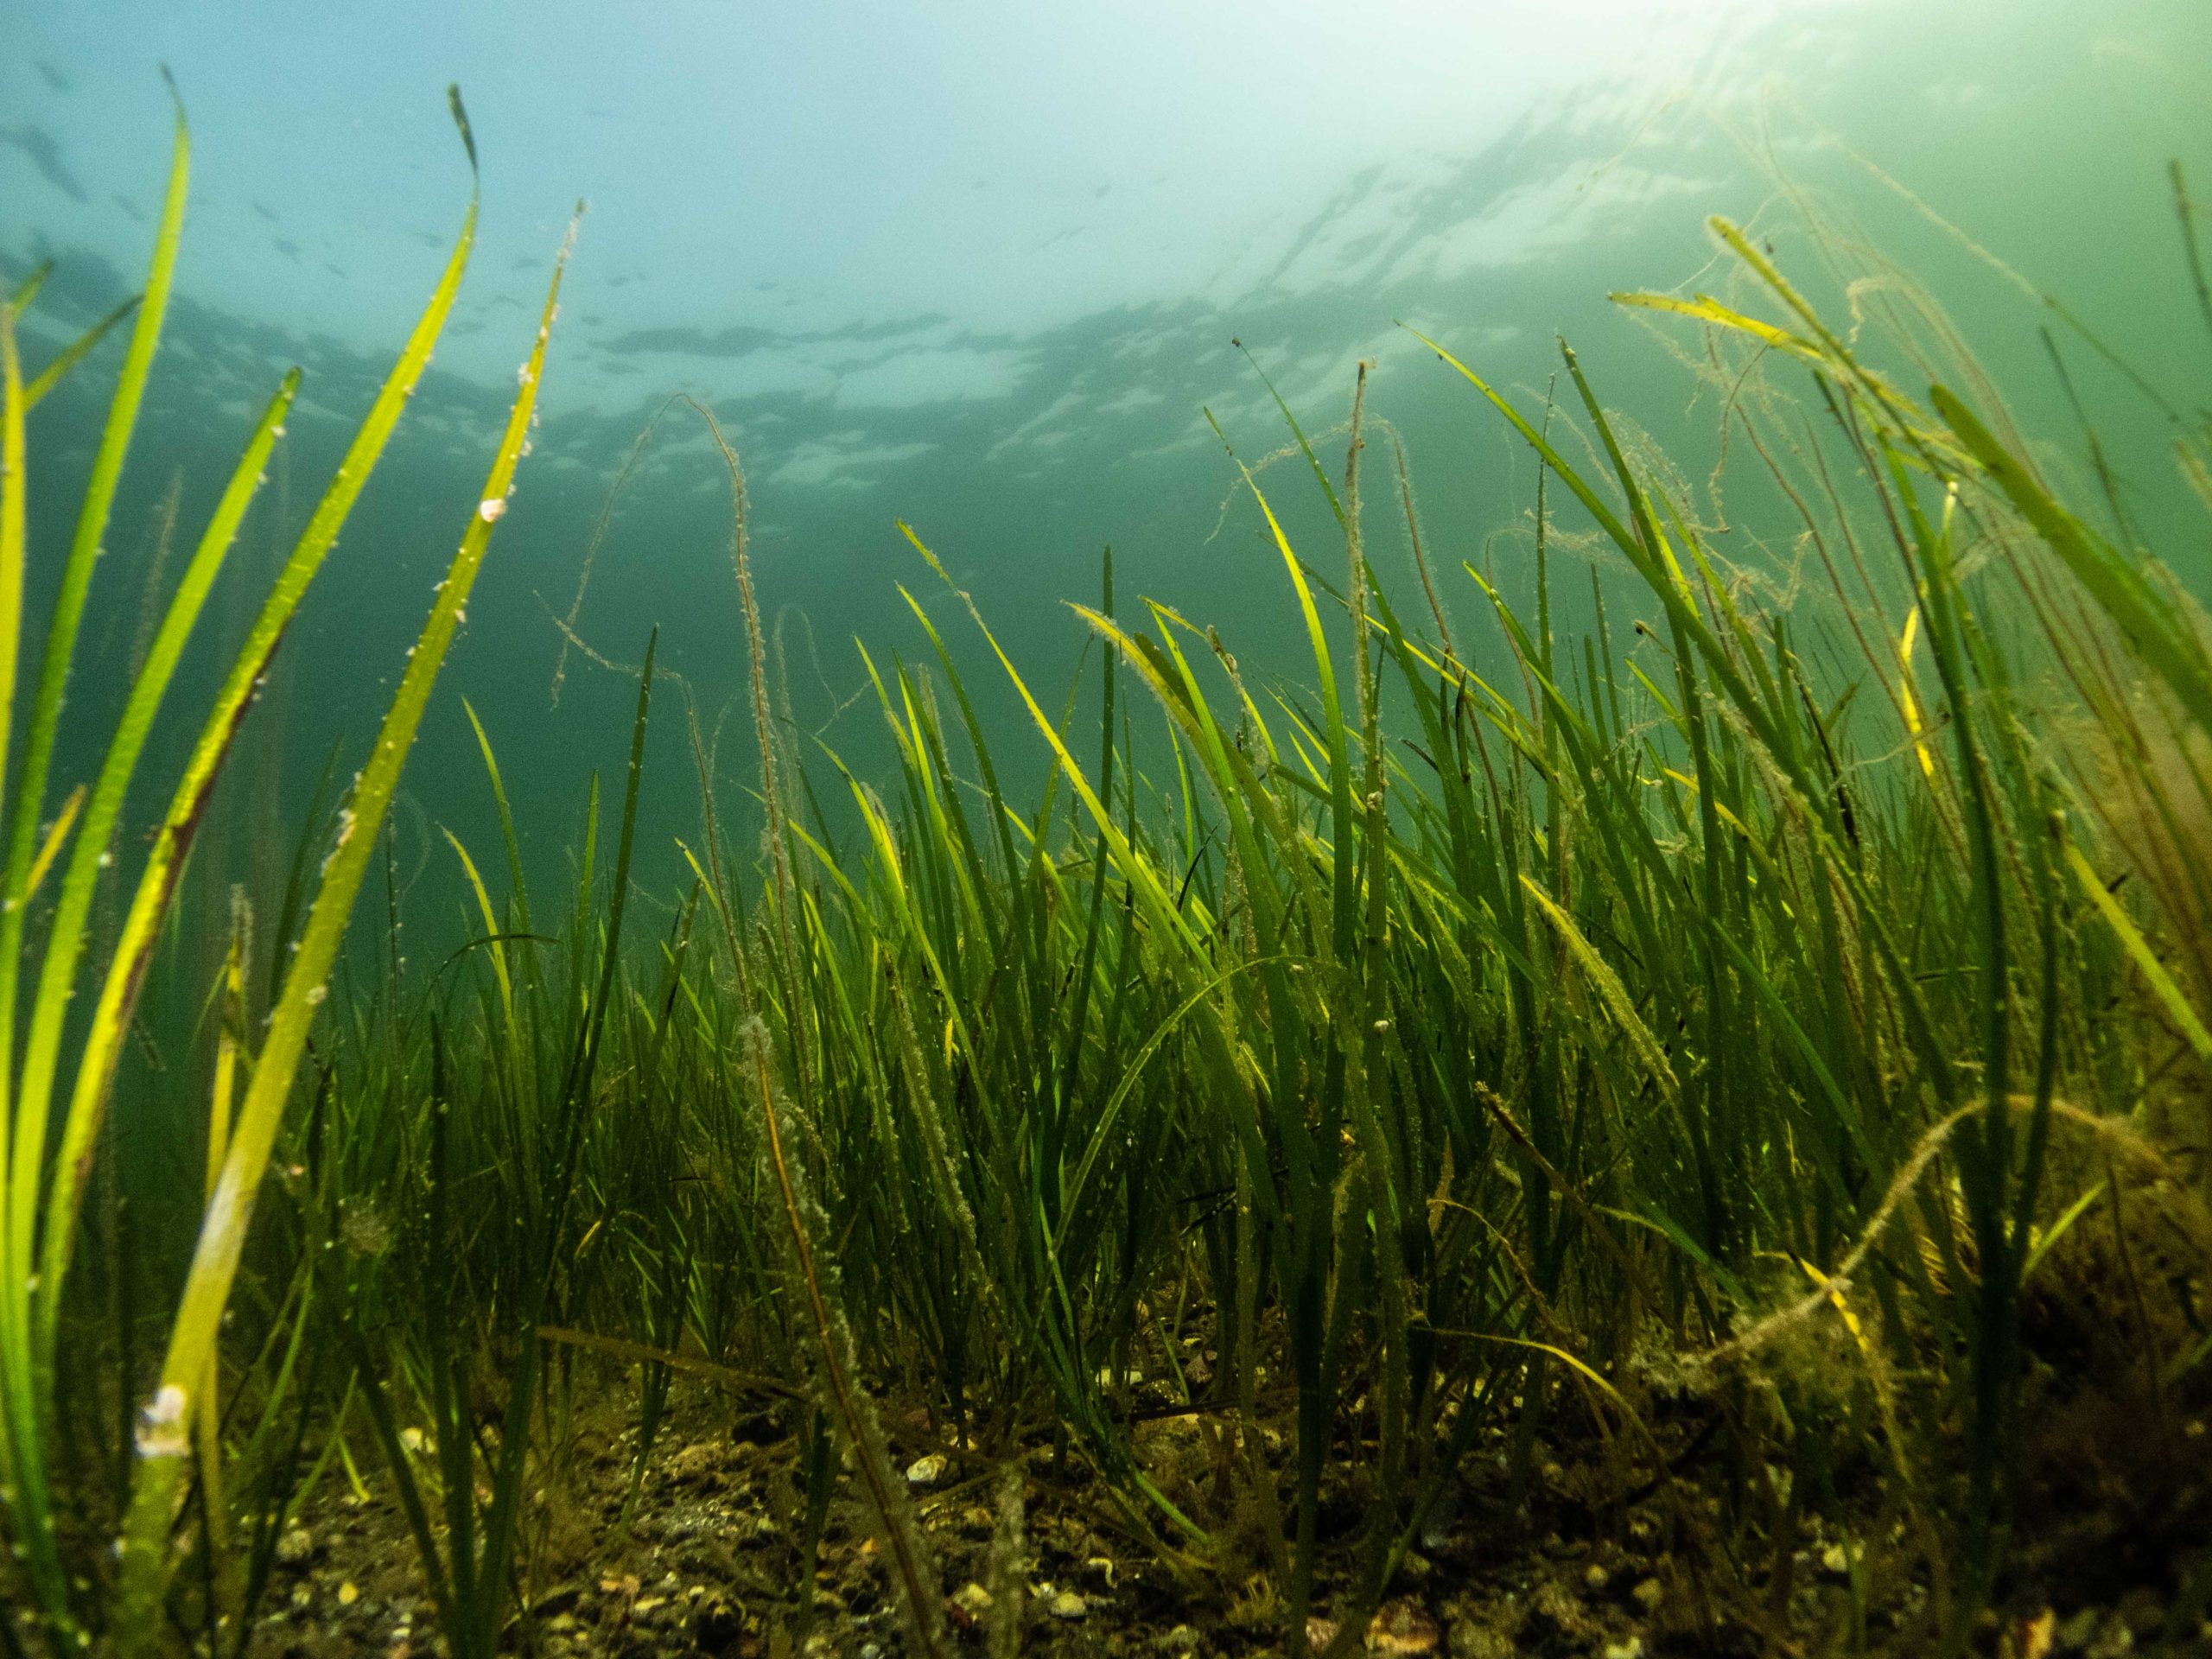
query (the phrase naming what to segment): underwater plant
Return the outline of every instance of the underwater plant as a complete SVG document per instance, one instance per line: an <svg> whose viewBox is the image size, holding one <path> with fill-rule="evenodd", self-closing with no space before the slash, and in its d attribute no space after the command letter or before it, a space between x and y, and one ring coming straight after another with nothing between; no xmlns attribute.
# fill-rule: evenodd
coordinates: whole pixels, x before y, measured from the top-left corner
<svg viewBox="0 0 2212 1659"><path fill-rule="evenodd" d="M1153 1594L1215 1609L1240 1643L1338 1658L1433 1646L1384 1605L1472 1528L1500 1537L1576 1510L1593 1533L1633 1509L1664 1542L1643 1611L1654 1638L1707 1649L1961 1651L1986 1609L2012 1605L2060 1429L2086 1393L2141 1404L2150 1454L2184 1494L2145 1529L2165 1555L2164 1634L2190 1637L2210 1605L2203 1102L2212 1084L2212 647L2186 588L2145 543L2092 436L2088 506L1904 284L1839 332L1764 240L1718 218L1727 294L1616 296L1663 327L1701 331L1692 368L1753 481L1728 515L1609 409L1572 349L1541 409L1419 334L1539 463L1533 508L1502 572L1491 558L1461 566L1489 623L1454 628L1397 438L1354 386L1341 471L1276 399L1340 537L1310 560L1249 463L1228 459L1296 608L1307 654L1294 679L1242 664L1221 632L1156 601L1077 606L1098 649L1054 704L915 527L898 527L1008 683L1027 727L988 729L938 612L906 593L927 657L861 658L896 766L880 780L801 737L778 683L748 553L744 471L715 415L759 769L734 807L695 709L690 879L657 940L640 941L632 873L658 648L649 644L631 725L613 858L594 778L563 908L526 890L519 833L486 725L469 714L501 831L506 891L447 832L471 908L450 958L409 976L388 813L530 428L559 273L481 496L359 779L317 798L263 952L281 973L265 1027L249 1019L250 906L213 982L207 1203L124 1492L66 1454L54 1406L63 1351L135 1386L130 1316L72 1325L60 1316L131 1003L215 777L302 594L361 490L454 300L475 205L435 294L210 708L111 948L95 951L91 899L169 672L245 512L297 378L287 378L171 600L99 771L41 824L70 654L148 369L181 232L185 137L146 292L27 382L16 359L35 278L1 309L0 692L12 686L24 562L25 411L128 321L125 364L71 550L13 772L0 1020L9 1080L0 1332L10 1569L54 1650L248 1652L289 1525L332 1469L411 1543L446 1644L458 1656L543 1641L588 1593L592 1552L647 1513L679 1385L789 1459L760 1483L780 1587L720 1620L717 1645L779 1655L819 1631L828 1561L858 1561L903 1636L942 1656L984 1624L995 1659L1025 1640L1024 1605L1072 1619L1084 1600L1028 1584L1054 1504L1155 1573ZM1402 613L1377 569L1370 449L1421 588ZM381 849L386 913L374 971L347 971L343 936ZM2175 409L2177 478L2212 511L2212 426ZM630 1435L600 1516L581 1448L612 1414ZM983 1572L949 1599L957 1528L988 1535ZM1560 563L1589 566L1591 626L1572 632ZM1816 1537L1834 1550L1825 1602L1801 1593ZM80 1032L64 1017L89 957L99 993ZM1551 1453L1580 1444L1598 1472L1577 1489Z"/></svg>
<svg viewBox="0 0 2212 1659"><path fill-rule="evenodd" d="M474 238L475 197L432 297L278 576L206 715L139 874L129 912L96 976L98 1001L74 1052L74 1082L58 1123L52 1116L65 1047L65 1016L90 944L92 893L118 847L118 821L176 664L252 499L302 377L288 372L251 435L227 488L166 609L94 780L41 826L60 710L96 563L167 310L186 206L191 149L180 100L172 165L151 264L55 599L10 788L5 906L0 906L0 1071L8 1077L5 1182L0 1182L0 1401L7 1424L0 1461L13 1547L56 1650L72 1650L86 1639L78 1589L63 1561L53 1484L53 1422L60 1317L89 1166L136 999L217 776L298 605L375 467L451 308ZM485 487L365 767L347 795L338 844L324 867L242 1095L232 1103L229 1070L219 1073L209 1127L207 1206L155 1390L142 1412L111 1626L116 1651L143 1650L160 1626L178 1497L196 1452L211 1490L219 1467L217 1336L307 1039L407 753L509 490L535 403L559 279L557 270L532 353ZM117 320L101 323L26 386L16 352L16 319L37 296L37 274L0 306L0 372L4 372L5 476L0 476L0 696L11 705L22 623L29 410ZM44 876L59 866L57 900L35 950L27 924ZM475 144L456 88L449 104L474 174ZM38 970L18 1034L20 988L35 956Z"/></svg>

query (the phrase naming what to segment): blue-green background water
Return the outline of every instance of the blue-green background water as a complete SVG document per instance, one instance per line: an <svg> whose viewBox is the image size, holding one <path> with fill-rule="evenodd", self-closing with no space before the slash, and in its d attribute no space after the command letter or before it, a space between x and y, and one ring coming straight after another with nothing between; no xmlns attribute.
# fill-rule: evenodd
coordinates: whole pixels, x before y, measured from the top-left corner
<svg viewBox="0 0 2212 1659"><path fill-rule="evenodd" d="M2164 164L2179 157L2212 192L2212 8L2202 1L1794 0L1768 3L1039 5L41 5L0 0L0 260L13 276L50 257L57 274L24 329L33 366L139 281L167 157L166 60L193 119L195 180L176 302L101 573L70 718L79 756L120 696L165 499L181 491L173 575L266 393L288 362L308 368L299 413L202 639L206 667L228 649L435 279L468 190L442 89L463 85L483 156L483 230L466 289L431 373L296 626L227 788L226 830L200 852L202 892L274 880L325 754L364 745L476 496L572 201L590 199L550 359L540 430L410 769L398 836L416 926L460 929L445 825L490 857L495 822L461 699L474 703L497 744L536 880L565 870L590 769L619 767L633 684L576 651L554 689L592 528L631 442L675 390L711 404L746 460L762 597L783 630L794 717L869 776L890 754L856 655L927 652L895 582L923 595L957 643L983 714L1026 755L1010 690L893 526L910 520L973 593L1049 707L1063 697L1084 634L1058 601L1096 594L1100 548L1113 544L1123 601L1147 593L1221 628L1248 665L1297 676L1294 610L1204 410L1254 459L1287 436L1237 337L1316 434L1343 421L1358 359L1376 360L1371 407L1403 436L1447 604L1475 636L1481 608L1458 563L1488 559L1521 594L1530 465L1467 388L1394 325L1415 324L1502 382L1539 397L1566 333L1616 404L1697 474L1713 452L1714 411L1646 327L1606 304L1611 289L1694 286L1713 254L1703 217L1719 211L1772 233L1785 265L1820 277L1786 185L1920 275L2005 383L2031 425L2064 435L2033 291L2054 292L2173 388L2202 385L2208 346L2183 276ZM722 470L695 416L665 416L611 521L575 629L608 662L635 663L651 626L710 736L736 708L746 668ZM35 583L57 563L119 349L114 344L33 417ZM665 895L696 821L696 787L672 696L655 739L642 881ZM2147 505L2171 486L2157 419L2074 341L2088 395ZM1312 481L1279 466L1264 476L1317 565L1342 556ZM746 720L731 717L716 760L732 797L752 773ZM1404 537L1376 505L1377 563L1412 596ZM2162 549L2195 582L2206 550Z"/></svg>

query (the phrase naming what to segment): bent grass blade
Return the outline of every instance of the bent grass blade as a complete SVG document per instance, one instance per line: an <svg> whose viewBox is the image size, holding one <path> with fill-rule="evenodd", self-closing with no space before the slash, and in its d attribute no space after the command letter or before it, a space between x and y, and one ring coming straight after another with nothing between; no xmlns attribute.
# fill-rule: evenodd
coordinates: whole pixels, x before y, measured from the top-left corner
<svg viewBox="0 0 2212 1659"><path fill-rule="evenodd" d="M272 588L210 707L157 830L118 939L85 1038L64 1127L39 1270L43 1283L58 1287L67 1272L91 1153L140 990L189 850L226 760L295 613L378 462L423 371L454 303L474 245L479 205L474 188L461 231L433 293ZM39 1321L39 1351L50 1367L54 1349L54 1321L50 1314ZM454 109L465 141L468 131L454 94ZM9 638L5 613L0 612L0 634Z"/></svg>
<svg viewBox="0 0 2212 1659"><path fill-rule="evenodd" d="M0 878L0 1101L14 1068L15 1024L30 881L41 838L38 820L79 626L160 334L174 272L189 176L190 139L181 101L176 104L171 163L144 296L98 446L51 614L22 758L16 764L4 878ZM16 1103L7 1099L0 1121L0 1412L4 1414L16 1535L49 1630L57 1642L74 1641L70 1591L55 1541L44 1429L47 1402L30 1338L33 1287L29 1243L37 1213L40 1171L45 1153L43 1122L17 1123ZM9 344L9 543L0 559L0 772L7 769L22 616L24 457L21 424L27 398L18 379L11 316Z"/></svg>
<svg viewBox="0 0 2212 1659"><path fill-rule="evenodd" d="M131 315L141 303L141 296L131 296L70 343L24 388L23 401L26 410L35 406L78 365L117 327Z"/></svg>
<svg viewBox="0 0 2212 1659"><path fill-rule="evenodd" d="M2070 839L2063 847L2065 861L2081 888L2120 942L2130 961L2133 963L2198 1058L2212 1061L2212 1033L2124 907Z"/></svg>
<svg viewBox="0 0 2212 1659"><path fill-rule="evenodd" d="M377 840L436 679L509 493L536 405L561 282L575 237L574 224L561 253L511 416L481 494L354 790L352 804L312 905L238 1114L231 1148L207 1214L168 1344L153 1412L185 1400L204 1374L242 1249L255 1197L355 900L374 857ZM175 1457L152 1455L139 1460L124 1536L118 1648L124 1655L144 1651L152 1636L166 1572L165 1538L183 1464Z"/></svg>
<svg viewBox="0 0 2212 1659"><path fill-rule="evenodd" d="M102 872L112 861L116 830L139 760L173 675L251 504L301 379L297 369L289 372L263 414L185 572L131 690L85 809L84 821L67 861L32 1004L15 1115L14 1166L8 1179L17 1194L35 1192L68 1002L84 951L91 942L91 911ZM11 1209L8 1247L13 1262L28 1263L34 1255L35 1205ZM41 1335L58 1315L59 1296L42 1291L39 1304ZM38 863L26 888L36 887ZM57 1177L57 1192L67 1179Z"/></svg>

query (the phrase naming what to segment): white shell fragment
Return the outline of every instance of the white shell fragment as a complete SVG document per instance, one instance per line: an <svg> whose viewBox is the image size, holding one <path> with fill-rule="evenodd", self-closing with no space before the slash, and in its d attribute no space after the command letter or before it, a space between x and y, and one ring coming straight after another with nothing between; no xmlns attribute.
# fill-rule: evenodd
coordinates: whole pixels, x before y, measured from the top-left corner
<svg viewBox="0 0 2212 1659"><path fill-rule="evenodd" d="M142 1422L136 1434L137 1448L142 1457L151 1458L182 1456L188 1448L186 1422L188 1397L184 1389L174 1382L162 1385L151 1402L141 1411Z"/></svg>
<svg viewBox="0 0 2212 1659"><path fill-rule="evenodd" d="M944 1477L950 1460L944 1454L932 1452L918 1459L906 1470L906 1479L910 1485L920 1488L934 1486Z"/></svg>

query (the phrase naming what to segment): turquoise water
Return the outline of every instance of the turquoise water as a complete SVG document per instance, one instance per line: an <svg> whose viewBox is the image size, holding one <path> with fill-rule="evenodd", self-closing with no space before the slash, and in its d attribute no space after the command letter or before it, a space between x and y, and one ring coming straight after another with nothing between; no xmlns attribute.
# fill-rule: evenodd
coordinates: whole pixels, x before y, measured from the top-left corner
<svg viewBox="0 0 2212 1659"><path fill-rule="evenodd" d="M194 192L170 330L103 564L72 718L97 731L129 662L171 487L181 506L170 575L283 365L307 366L302 404L203 643L208 664L228 646L432 283L468 192L442 89L461 83L483 154L484 233L437 364L301 620L227 786L226 829L202 851L204 891L275 884L326 756L348 776L469 513L573 200L589 199L550 360L539 433L410 769L397 859L427 930L457 896L440 825L488 854L495 824L461 700L478 709L498 747L534 870L564 868L590 770L619 766L635 664L652 626L711 744L744 682L725 477L695 415L670 410L653 430L578 597L594 529L631 445L677 390L714 406L746 461L759 579L782 637L792 720L868 775L888 753L857 652L925 655L901 581L946 623L988 721L1018 732L1010 690L893 525L910 521L980 602L1049 705L1064 696L1084 634L1058 601L1096 594L1101 548L1113 546L1121 588L1219 626L1248 664L1295 672L1291 601L1204 411L1254 461L1287 439L1255 362L1315 435L1341 425L1358 359L1376 359L1371 408L1402 435L1447 607L1481 639L1464 558L1523 592L1530 467L1468 389L1395 325L1428 331L1496 379L1540 401L1565 333L1614 404L1697 476L1713 457L1717 409L1645 323L1607 304L1611 289L1694 289L1713 255L1703 218L1722 212L1771 237L1783 265L1844 314L1804 216L1884 251L1936 294L2036 430L2072 438L2039 330L2052 326L2151 524L2171 485L2158 416L2036 296L2055 293L2155 381L2200 381L2207 340L2183 275L2165 164L2179 158L2212 196L2212 10L2196 0L2114 3L1828 3L1420 7L405 7L327 14L279 5L40 7L0 4L0 259L15 276L50 257L57 273L24 330L33 366L138 280L167 156L166 60L194 123ZM118 346L34 418L34 576L55 567ZM697 795L679 717L655 739L645 885L670 889ZM1262 474L1300 549L1325 569L1342 556L1310 476L1277 464ZM1413 588L1395 504L1370 480L1375 552L1387 580ZM752 771L745 720L731 716L715 767L733 798ZM1789 553L1745 524L1745 569ZM2202 549L2164 549L2189 580L2203 579Z"/></svg>

